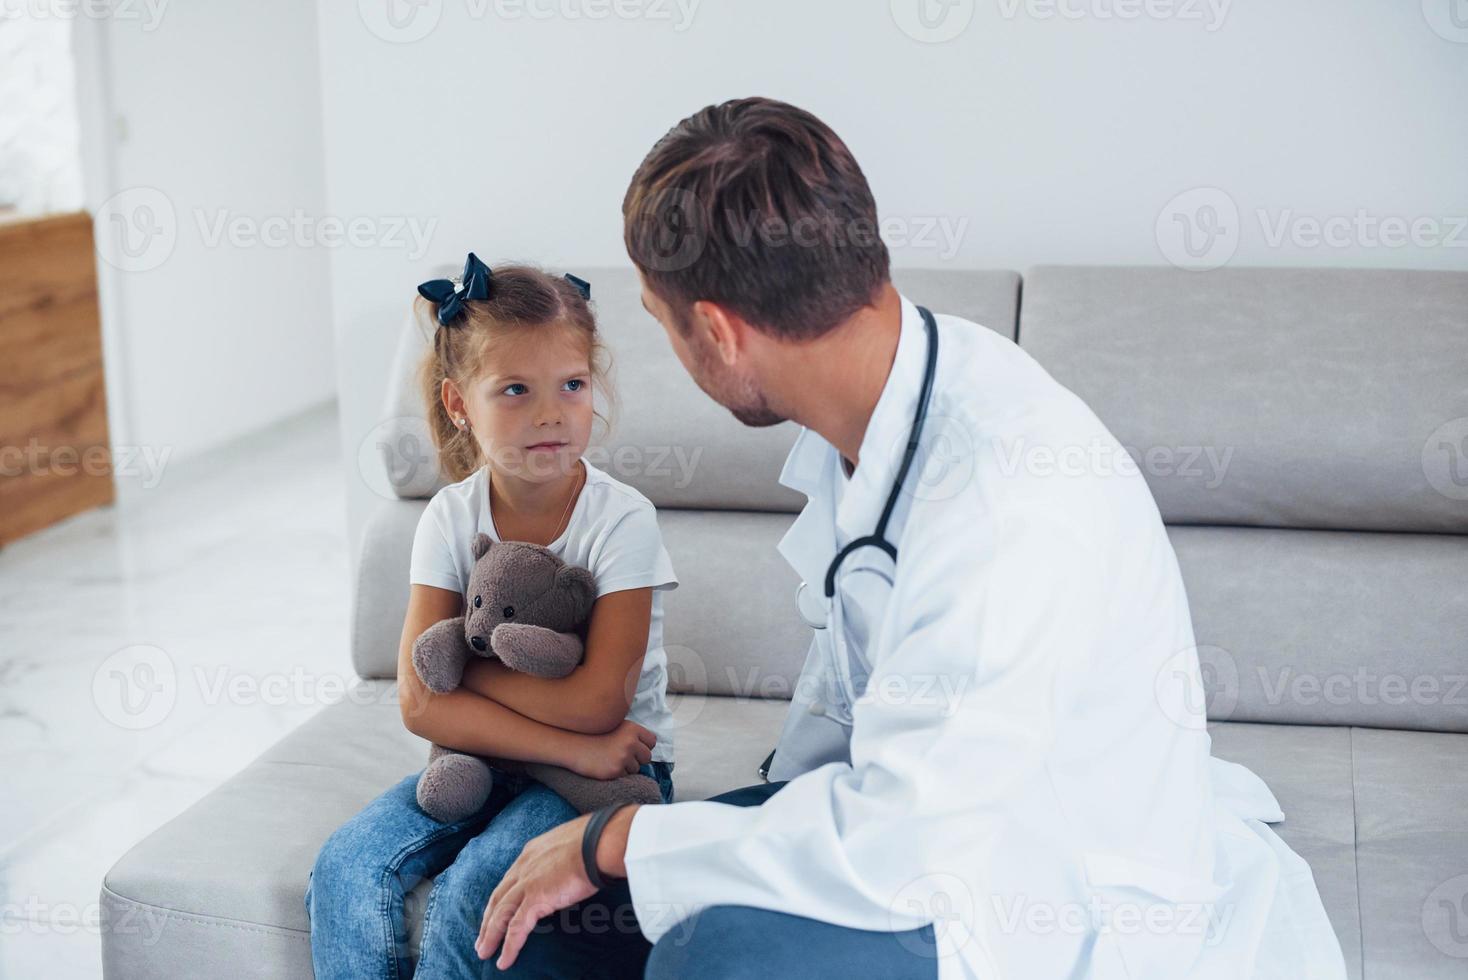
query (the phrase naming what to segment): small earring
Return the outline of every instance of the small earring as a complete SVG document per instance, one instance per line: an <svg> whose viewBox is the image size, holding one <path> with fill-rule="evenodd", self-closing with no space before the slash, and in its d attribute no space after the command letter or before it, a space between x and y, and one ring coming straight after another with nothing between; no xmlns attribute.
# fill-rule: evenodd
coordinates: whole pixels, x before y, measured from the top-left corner
<svg viewBox="0 0 1468 980"><path fill-rule="evenodd" d="M456 424L461 428L465 428L467 425L467 421L463 418L458 419Z"/></svg>

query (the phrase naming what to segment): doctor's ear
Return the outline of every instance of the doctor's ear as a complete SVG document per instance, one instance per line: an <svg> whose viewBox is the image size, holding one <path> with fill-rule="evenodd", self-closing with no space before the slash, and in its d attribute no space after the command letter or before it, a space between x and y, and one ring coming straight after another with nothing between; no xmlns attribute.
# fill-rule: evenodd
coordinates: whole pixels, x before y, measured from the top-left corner
<svg viewBox="0 0 1468 980"><path fill-rule="evenodd" d="M702 300L694 302L690 310L690 332L701 334L700 341L713 349L725 366L733 366L745 351L747 344L747 332L753 328L731 310L711 301Z"/></svg>

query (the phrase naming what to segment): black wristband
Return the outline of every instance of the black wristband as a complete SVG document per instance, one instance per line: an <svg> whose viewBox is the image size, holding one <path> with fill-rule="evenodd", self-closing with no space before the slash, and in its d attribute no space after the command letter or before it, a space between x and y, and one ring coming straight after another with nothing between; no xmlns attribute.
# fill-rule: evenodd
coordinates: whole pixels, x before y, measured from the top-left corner
<svg viewBox="0 0 1468 980"><path fill-rule="evenodd" d="M583 834L581 851L585 873L592 886L598 890L606 888L610 884L601 874L596 863L596 853L600 838L607 824L614 814L632 803L622 802L611 804L595 811L587 825Z"/></svg>

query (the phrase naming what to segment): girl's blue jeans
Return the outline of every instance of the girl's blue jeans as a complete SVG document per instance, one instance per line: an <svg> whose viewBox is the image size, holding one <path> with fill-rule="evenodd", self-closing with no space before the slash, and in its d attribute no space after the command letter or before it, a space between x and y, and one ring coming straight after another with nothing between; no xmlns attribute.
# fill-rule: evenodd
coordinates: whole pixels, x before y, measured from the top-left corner
<svg viewBox="0 0 1468 980"><path fill-rule="evenodd" d="M406 978L416 976L407 927L406 897L423 878L437 875L425 908L416 972L418 978L480 978L482 965L473 948L490 895L529 840L577 816L577 811L552 791L526 777L496 772L495 788L485 806L473 816L457 823L442 824L423 813L416 801L417 774L409 776L377 798L333 834L322 847L309 878L305 901L310 921L313 968L317 980L336 978ZM671 765L655 761L640 770L658 781L665 803L672 799Z"/></svg>

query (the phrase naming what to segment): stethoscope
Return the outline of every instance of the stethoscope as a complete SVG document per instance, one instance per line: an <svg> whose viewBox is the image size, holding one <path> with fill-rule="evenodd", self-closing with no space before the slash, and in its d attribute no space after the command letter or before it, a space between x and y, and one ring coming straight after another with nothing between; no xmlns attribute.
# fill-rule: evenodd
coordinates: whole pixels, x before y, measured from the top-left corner
<svg viewBox="0 0 1468 980"><path fill-rule="evenodd" d="M831 666L839 686L839 697L829 698L827 704L813 703L811 713L828 716L842 725L851 725L850 705L856 694L851 668L851 657L838 648L845 642L842 620L844 603L835 601L838 572L849 557L865 548L875 548L886 556L891 573L882 565L862 565L857 571L875 574L877 587L891 588L897 560L897 547L886 536L887 527L899 499L919 445L935 378L938 344L936 321L928 308L917 307L923 319L927 340L927 358L916 410L901 463L879 519L872 533L855 539L840 550L828 565L824 581L824 604L811 609L807 583L802 581L796 591L797 608L803 620L814 629L824 630L831 626Z"/></svg>

